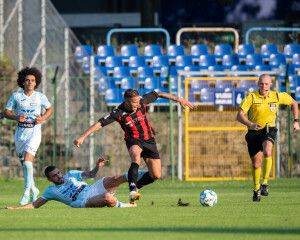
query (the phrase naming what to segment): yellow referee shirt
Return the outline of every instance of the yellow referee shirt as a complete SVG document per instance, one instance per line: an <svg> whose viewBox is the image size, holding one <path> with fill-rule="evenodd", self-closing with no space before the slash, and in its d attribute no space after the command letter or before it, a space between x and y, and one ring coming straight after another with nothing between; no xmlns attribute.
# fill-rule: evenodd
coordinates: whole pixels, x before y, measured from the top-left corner
<svg viewBox="0 0 300 240"><path fill-rule="evenodd" d="M292 101L292 97L287 94L288 93L282 92L280 93L272 91L269 92L268 96L264 97L259 94L259 90L251 93L245 97L239 106L245 114L248 113L248 118L251 122L261 124L263 129L267 123L271 127L275 127L276 114L279 104L291 105ZM253 130L252 128L248 127L248 129Z"/></svg>

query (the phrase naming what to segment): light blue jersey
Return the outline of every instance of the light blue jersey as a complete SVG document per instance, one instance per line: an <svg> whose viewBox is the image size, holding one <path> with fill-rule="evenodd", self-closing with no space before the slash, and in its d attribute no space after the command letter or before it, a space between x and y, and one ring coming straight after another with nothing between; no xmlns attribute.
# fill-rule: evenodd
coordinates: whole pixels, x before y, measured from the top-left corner
<svg viewBox="0 0 300 240"><path fill-rule="evenodd" d="M47 200L54 200L59 201L63 203L72 207L77 208L83 207L82 204L84 201L85 193L86 193L90 190L90 185L87 185L83 180L81 176L82 171L75 170L71 170L73 171L69 171L64 177L64 181L65 180L63 184L57 185L49 186L42 195L41 197Z"/></svg>
<svg viewBox="0 0 300 240"><path fill-rule="evenodd" d="M33 137L41 138L41 124L36 124L36 120L37 116L41 114L41 107L48 109L51 105L46 96L39 92L34 91L31 96L27 96L24 94L24 90L16 92L11 96L7 104L6 109L11 110L15 109L15 112L18 117L21 114L26 114L25 122L18 122L16 127L15 138L16 141L25 141L30 138Z"/></svg>

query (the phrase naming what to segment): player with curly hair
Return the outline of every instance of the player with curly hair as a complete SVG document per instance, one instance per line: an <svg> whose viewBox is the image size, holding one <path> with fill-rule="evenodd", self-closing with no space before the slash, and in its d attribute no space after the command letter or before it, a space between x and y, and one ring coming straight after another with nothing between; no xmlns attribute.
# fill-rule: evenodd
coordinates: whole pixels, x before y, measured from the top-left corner
<svg viewBox="0 0 300 240"><path fill-rule="evenodd" d="M8 102L4 113L4 117L18 122L17 123L15 134L15 145L17 154L21 162L24 176L25 187L23 195L19 205L24 205L28 203L30 198L30 202L34 202L37 198L39 191L35 186L33 175L33 165L34 157L41 141L41 126L42 122L49 118L53 112L53 110L50 103L45 95L35 90L41 82L42 75L40 71L36 68L25 67L25 68L18 72L18 76L17 83L23 90L13 93ZM45 113L41 117L41 107L46 109ZM12 113L14 109L16 113Z"/></svg>

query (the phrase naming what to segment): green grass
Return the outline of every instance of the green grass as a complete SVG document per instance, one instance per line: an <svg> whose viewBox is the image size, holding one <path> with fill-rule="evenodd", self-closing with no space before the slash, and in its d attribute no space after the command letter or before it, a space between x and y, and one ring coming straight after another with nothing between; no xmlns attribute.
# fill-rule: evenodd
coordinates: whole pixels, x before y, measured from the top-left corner
<svg viewBox="0 0 300 240"><path fill-rule="evenodd" d="M192 182L184 182L165 180L161 180L141 190L142 197L137 208L74 209L57 202L51 201L39 209L29 210L0 210L0 239L6 240L11 239L80 239L84 240L95 239L137 239L141 240L152 239L234 239L300 239L300 179L279 179L269 181L269 197L262 197L261 202L252 202L252 181ZM23 180L5 180L1 179L0 207L17 205L23 191ZM199 202L199 193L205 189L213 189L218 195L218 204L213 207L202 207ZM128 201L128 192L127 187L124 183L119 189L116 195L120 201ZM42 192L48 185L47 180L39 180L35 182ZM177 203L179 198L191 204L187 207L178 207Z"/></svg>

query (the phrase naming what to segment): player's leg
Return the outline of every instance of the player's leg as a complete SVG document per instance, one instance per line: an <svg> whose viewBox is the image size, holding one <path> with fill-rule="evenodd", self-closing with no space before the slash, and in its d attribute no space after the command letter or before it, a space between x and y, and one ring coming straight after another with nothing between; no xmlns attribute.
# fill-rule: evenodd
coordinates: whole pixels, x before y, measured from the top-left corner
<svg viewBox="0 0 300 240"><path fill-rule="evenodd" d="M263 182L261 186L261 194L265 196L268 196L268 191L267 186L268 188L268 182L269 176L272 166L272 159L273 143L270 141L267 140L263 142L263 169L262 174L263 178Z"/></svg>
<svg viewBox="0 0 300 240"><path fill-rule="evenodd" d="M145 158L145 162L147 166L148 170L149 171L145 173L137 183L137 187L138 189L142 188L142 187L152 183L158 179L162 178L161 177L161 161L162 160L158 159Z"/></svg>
<svg viewBox="0 0 300 240"><path fill-rule="evenodd" d="M103 207L107 206L108 207L112 207L116 206L118 201L117 200L112 194L108 193L103 193L105 194L97 195L89 199L86 204L86 207L90 208L95 207Z"/></svg>

